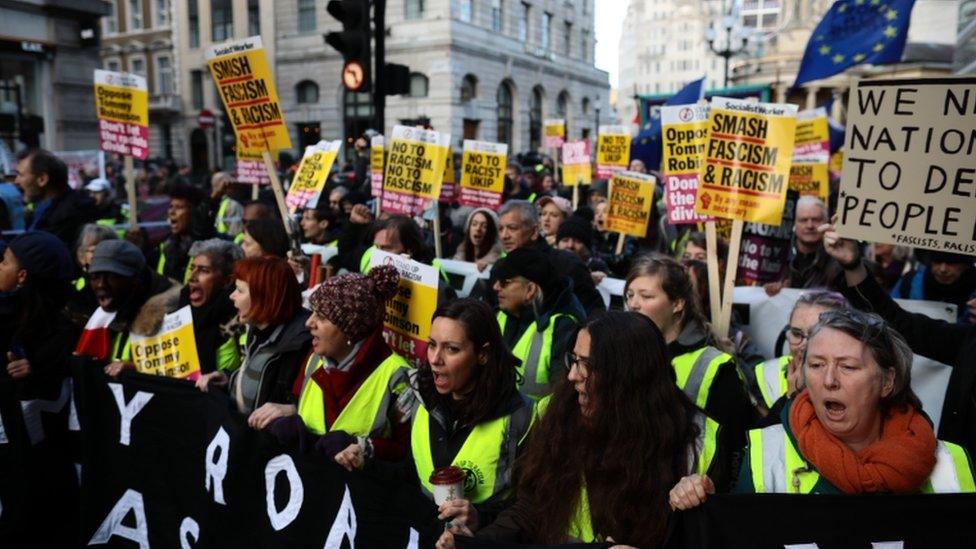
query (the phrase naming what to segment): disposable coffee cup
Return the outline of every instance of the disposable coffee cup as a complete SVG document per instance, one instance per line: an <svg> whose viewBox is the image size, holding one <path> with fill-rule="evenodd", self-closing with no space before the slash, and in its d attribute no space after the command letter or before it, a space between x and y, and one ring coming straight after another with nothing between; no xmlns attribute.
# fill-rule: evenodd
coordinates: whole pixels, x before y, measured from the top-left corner
<svg viewBox="0 0 976 549"><path fill-rule="evenodd" d="M463 498L463 489L465 474L461 469L455 466L436 468L429 477L435 504L439 506L445 502Z"/></svg>

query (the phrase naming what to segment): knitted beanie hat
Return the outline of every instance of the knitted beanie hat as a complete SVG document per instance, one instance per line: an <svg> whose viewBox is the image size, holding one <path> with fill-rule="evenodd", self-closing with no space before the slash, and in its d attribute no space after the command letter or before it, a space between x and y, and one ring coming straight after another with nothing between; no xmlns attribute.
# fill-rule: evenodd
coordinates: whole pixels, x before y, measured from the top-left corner
<svg viewBox="0 0 976 549"><path fill-rule="evenodd" d="M336 325L350 341L357 342L363 339L382 323L384 316L384 303L395 295L400 277L396 268L390 265L373 267L367 275L357 274L348 274L330 278L316 289L310 297L310 304L313 311Z"/></svg>

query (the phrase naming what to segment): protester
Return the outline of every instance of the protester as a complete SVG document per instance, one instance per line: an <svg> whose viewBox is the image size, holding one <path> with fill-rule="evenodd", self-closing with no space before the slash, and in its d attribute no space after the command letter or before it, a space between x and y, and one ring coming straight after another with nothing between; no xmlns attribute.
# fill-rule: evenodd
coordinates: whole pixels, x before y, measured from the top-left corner
<svg viewBox="0 0 976 549"><path fill-rule="evenodd" d="M517 360L508 350L486 303L472 299L461 299L440 307L434 312L427 349L427 360L417 371L415 386L421 401L414 418L411 433L412 459L416 477L426 495L432 498L431 473L442 467L457 466L465 469L464 498L439 505L440 518L475 532L480 524L488 524L511 502L512 471L523 440L531 424L532 406L517 391Z"/></svg>
<svg viewBox="0 0 976 549"><path fill-rule="evenodd" d="M801 196L797 201L794 223L794 255L789 264L789 273L784 281L767 283L764 287L770 296L776 295L783 287L804 289L829 287L842 274L842 270L835 260L823 248L822 235L817 228L828 221L828 208L817 196Z"/></svg>
<svg viewBox="0 0 976 549"><path fill-rule="evenodd" d="M410 422L417 402L408 385L408 362L392 351L383 338L384 303L397 292L399 275L393 266L379 266L365 276L353 273L331 278L317 288L310 298L312 314L306 324L312 334L312 352L306 361L297 408L297 415L278 419L269 428L285 444L298 447L304 452L314 452L350 470L362 468L368 459L401 460L409 453Z"/></svg>
<svg viewBox="0 0 976 549"><path fill-rule="evenodd" d="M971 299L976 287L976 269L973 257L950 252L926 251L922 254L923 262L912 271L904 275L891 290L891 296L897 298L935 301L955 304L958 308L958 321L962 322L967 311L966 303Z"/></svg>
<svg viewBox="0 0 976 549"><path fill-rule="evenodd" d="M556 247L561 250L569 251L577 255L585 264L595 285L599 285L610 272L610 268L604 260L593 256L593 231L591 222L575 214L560 224L556 237Z"/></svg>
<svg viewBox="0 0 976 549"><path fill-rule="evenodd" d="M168 191L170 202L168 213L170 232L160 244L156 257L156 273L185 284L189 277L190 271L189 249L195 241L206 238L213 233L212 227L201 227L202 221L194 210L199 207L203 199L202 193L194 187L176 184L171 186Z"/></svg>
<svg viewBox="0 0 976 549"><path fill-rule="evenodd" d="M536 192L537 198L536 203L538 203L541 198L548 197L554 197L558 196L558 191L555 179L552 173L548 171L542 173L537 194Z"/></svg>
<svg viewBox="0 0 976 549"><path fill-rule="evenodd" d="M650 255L638 258L625 281L624 294L627 309L649 316L663 333L678 385L693 402L727 429L733 444L744 442L742 438L746 429L752 426L756 415L733 357L716 347L716 341L703 317L689 276L682 266L668 256Z"/></svg>
<svg viewBox="0 0 976 549"><path fill-rule="evenodd" d="M342 185L338 185L328 194L328 206L332 211L337 216L342 214L342 203L349 193L348 189Z"/></svg>
<svg viewBox="0 0 976 549"><path fill-rule="evenodd" d="M234 287L233 264L244 257L239 247L226 240L215 238L193 243L189 251L191 260L189 281L180 294L179 307L190 306L193 322L196 348L201 368L201 373L206 374L217 370L227 373L232 372L240 366L241 361L238 339L237 312L230 297Z"/></svg>
<svg viewBox="0 0 976 549"><path fill-rule="evenodd" d="M561 197L545 196L537 200L536 205L539 211L540 228L542 235L550 246L555 246L557 242L556 236L560 225L572 214L573 210L572 205L569 200Z"/></svg>
<svg viewBox="0 0 976 549"><path fill-rule="evenodd" d="M93 223L83 225L74 248L75 271L81 274L73 282L75 292L69 297L67 306L71 315L77 319L83 317L80 321L72 320L83 326L87 321L88 317L98 304L87 278L92 256L96 245L103 240L114 240L118 238L116 232L111 228Z"/></svg>
<svg viewBox="0 0 976 549"><path fill-rule="evenodd" d="M67 246L74 245L82 225L96 220L94 203L86 193L73 190L69 187L67 167L63 161L51 152L43 149L29 149L17 155L17 175L15 183L22 190L25 201L33 205L33 212L27 224L27 230L43 230L54 234Z"/></svg>
<svg viewBox="0 0 976 549"><path fill-rule="evenodd" d="M244 207L230 196L231 186L234 182L233 178L228 172L218 171L211 178L211 192L210 197L211 203L217 205L217 209L214 215L214 227L217 233L231 237L240 234L243 229L243 217Z"/></svg>
<svg viewBox="0 0 976 549"><path fill-rule="evenodd" d="M921 412L921 403L910 387L912 353L903 337L877 315L847 309L825 312L810 332L802 368L806 388L781 411L780 424L749 432L750 444L737 481L736 492L749 493L850 494L881 493L909 494L923 492L976 492L968 454L961 446L937 440L927 417ZM699 488L708 493L708 479L697 475L684 478L672 493L672 505L685 510L705 500Z"/></svg>
<svg viewBox="0 0 976 549"><path fill-rule="evenodd" d="M162 315L175 310L181 286L148 268L144 255L133 243L121 240L103 240L97 244L92 255L88 277L98 305L81 335L75 349L75 354L90 357L96 364L103 365L106 373L111 376L117 376L125 369L135 369L131 359L130 332L148 336L156 334L161 324Z"/></svg>
<svg viewBox="0 0 976 549"><path fill-rule="evenodd" d="M976 391L976 324L953 324L904 311L867 273L860 255L860 248L856 242L839 237L833 225L825 224L819 228L824 234L825 250L844 268L844 275L840 285L841 291L854 307L863 311L874 312L886 319L897 332L903 336L914 353L951 366L952 370L946 391L939 429L939 438L963 445L972 456L976 449L976 400L972 399Z"/></svg>
<svg viewBox="0 0 976 549"><path fill-rule="evenodd" d="M554 249L539 237L539 226L537 209L530 203L522 200L512 200L505 203L499 211L500 238L503 249L507 254L518 248L533 248L543 252L554 272L570 277L572 281L572 290L585 310L589 314L606 310L586 267L579 258L570 252Z"/></svg>
<svg viewBox="0 0 976 549"><path fill-rule="evenodd" d="M311 336L304 327L310 313L302 308L300 290L292 269L284 259L272 257L246 258L234 264L235 288L230 297L237 311L239 321L247 327L241 366L229 376L219 370L201 376L195 383L200 390L207 391L210 385L226 386L239 411L248 416L248 424L254 429L263 429L277 418L295 414L295 398L292 388L310 346Z"/></svg>
<svg viewBox="0 0 976 549"><path fill-rule="evenodd" d="M299 224L302 231L303 241L315 245L337 246L337 240L341 233L342 228L338 222L338 215L330 205L320 203L317 207L304 209Z"/></svg>
<svg viewBox="0 0 976 549"><path fill-rule="evenodd" d="M880 283L885 290L890 291L900 281L908 266L908 261L911 254L911 249L903 246L896 246L891 244L879 243L873 243L867 250L866 258L875 262L878 266L882 273L882 280Z"/></svg>
<svg viewBox="0 0 976 549"><path fill-rule="evenodd" d="M114 202L114 194L110 183L107 179L101 178L95 178L85 185L85 189L93 200L95 211L96 223L109 227L126 222L126 217L122 215L120 206Z"/></svg>
<svg viewBox="0 0 976 549"><path fill-rule="evenodd" d="M538 424L534 427L521 460L515 503L491 524L476 532L479 538L510 542L555 544L575 541L645 547L660 547L666 538L671 514L667 494L679 479L691 473L710 473L721 487L727 482L729 463L724 443L719 444L718 427L674 385L661 332L645 317L632 313L610 312L587 322L576 335L572 352L566 355L567 380L559 382ZM438 543L439 548L453 547L453 534L471 535L472 529L455 522Z"/></svg>
<svg viewBox="0 0 976 549"><path fill-rule="evenodd" d="M280 219L270 218L260 218L249 221L244 226L243 239L241 243L245 258L277 257L282 258L287 258L290 247L288 236Z"/></svg>
<svg viewBox="0 0 976 549"><path fill-rule="evenodd" d="M465 224L463 243L459 247L453 259L457 260L475 263L479 271L483 271L497 261L502 251L498 233L498 218L494 212L486 208L476 208L468 214Z"/></svg>
<svg viewBox="0 0 976 549"><path fill-rule="evenodd" d="M579 320L585 317L580 304L569 288L567 279L559 277L551 268L544 253L532 248L517 248L497 263L491 273L492 287L496 294L499 308L496 317L506 345L519 360L520 390L527 397L537 400L549 394L556 379L562 359Z"/></svg>
<svg viewBox="0 0 976 549"><path fill-rule="evenodd" d="M21 231L25 230L25 218L24 199L22 195L21 189L14 185L12 181L16 179L16 173L12 174L8 173L0 181L0 231L6 231L10 230Z"/></svg>

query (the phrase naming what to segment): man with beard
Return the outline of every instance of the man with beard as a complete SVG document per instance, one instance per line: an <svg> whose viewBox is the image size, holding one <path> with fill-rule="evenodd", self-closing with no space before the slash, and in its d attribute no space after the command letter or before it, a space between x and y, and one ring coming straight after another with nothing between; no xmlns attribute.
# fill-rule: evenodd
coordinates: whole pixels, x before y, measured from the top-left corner
<svg viewBox="0 0 976 549"><path fill-rule="evenodd" d="M75 191L69 188L67 166L63 161L51 152L43 149L23 151L18 155L16 185L22 190L25 201L34 206L33 214L27 224L27 230L42 230L52 233L70 248L74 245L80 230L84 224L95 221L95 210L93 202L86 193Z"/></svg>
<svg viewBox="0 0 976 549"><path fill-rule="evenodd" d="M169 189L170 202L168 213L170 232L159 246L155 264L156 273L186 284L190 274L188 253L191 245L196 241L212 236L213 231L205 212L200 211L199 207L203 199L202 193L193 186L175 184Z"/></svg>
<svg viewBox="0 0 976 549"><path fill-rule="evenodd" d="M891 295L896 298L938 301L956 304L958 308L958 321L962 322L968 313L967 302L976 297L976 270L973 257L949 252L921 251L917 254L922 257L923 263L902 277L892 290Z"/></svg>

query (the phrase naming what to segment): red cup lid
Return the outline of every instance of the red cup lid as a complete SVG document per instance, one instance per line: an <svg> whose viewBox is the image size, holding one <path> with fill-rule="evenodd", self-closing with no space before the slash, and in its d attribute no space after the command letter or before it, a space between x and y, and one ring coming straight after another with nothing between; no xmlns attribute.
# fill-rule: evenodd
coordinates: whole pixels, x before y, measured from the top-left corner
<svg viewBox="0 0 976 549"><path fill-rule="evenodd" d="M461 468L454 466L436 468L431 474L429 480L430 484L443 485L448 485L463 482L465 475Z"/></svg>

